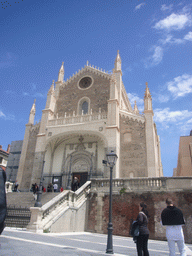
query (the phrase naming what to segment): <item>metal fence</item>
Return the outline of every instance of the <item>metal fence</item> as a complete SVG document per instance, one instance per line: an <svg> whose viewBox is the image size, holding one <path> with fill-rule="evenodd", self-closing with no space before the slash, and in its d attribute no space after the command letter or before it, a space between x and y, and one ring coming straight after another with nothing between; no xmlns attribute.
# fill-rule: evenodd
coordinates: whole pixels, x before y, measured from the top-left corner
<svg viewBox="0 0 192 256"><path fill-rule="evenodd" d="M25 208L12 206L8 206L7 209L7 213L5 221L5 226L9 227L13 227L26 228L30 221L31 213L29 208Z"/></svg>

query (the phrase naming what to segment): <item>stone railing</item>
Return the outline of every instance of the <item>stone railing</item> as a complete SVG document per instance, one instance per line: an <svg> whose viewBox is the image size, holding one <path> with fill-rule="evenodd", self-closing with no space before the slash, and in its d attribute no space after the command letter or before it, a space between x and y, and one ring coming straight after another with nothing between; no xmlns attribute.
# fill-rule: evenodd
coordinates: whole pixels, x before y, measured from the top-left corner
<svg viewBox="0 0 192 256"><path fill-rule="evenodd" d="M105 112L100 112L95 114L92 114L80 115L66 116L62 118L58 118L51 120L48 121L48 126L66 125L70 124L83 123L96 121L105 120L107 119L107 113Z"/></svg>
<svg viewBox="0 0 192 256"><path fill-rule="evenodd" d="M112 183L113 187L113 192L116 193L120 192L120 190L124 188L124 191L129 192L134 191L132 192L145 191L159 191L163 190L170 191L179 191L188 189L192 189L192 177L162 177L154 178L150 177L152 178L143 178L117 179L113 179ZM92 179L91 191L94 192L94 191L101 192L108 192L109 190L109 186L110 180L108 179Z"/></svg>
<svg viewBox="0 0 192 256"><path fill-rule="evenodd" d="M79 188L76 192L66 190L61 193L50 201L41 207L31 207L30 209L31 213L31 217L30 222L28 226L28 230L34 231L37 232L45 232L50 231L51 226L63 215L64 215L66 211L70 209L74 210L74 209L78 210L85 201L90 190L91 182L92 181L87 181L84 185Z"/></svg>

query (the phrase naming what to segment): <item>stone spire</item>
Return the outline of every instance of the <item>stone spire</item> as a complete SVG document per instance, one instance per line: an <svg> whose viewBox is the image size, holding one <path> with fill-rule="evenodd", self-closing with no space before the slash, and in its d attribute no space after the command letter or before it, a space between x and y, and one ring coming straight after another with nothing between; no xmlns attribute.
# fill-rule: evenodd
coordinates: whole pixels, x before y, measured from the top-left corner
<svg viewBox="0 0 192 256"><path fill-rule="evenodd" d="M36 99L35 99L30 112L29 118L29 122L27 123L31 124L34 124L35 113L36 111L36 106L35 105Z"/></svg>
<svg viewBox="0 0 192 256"><path fill-rule="evenodd" d="M52 84L48 92L48 94L53 94L54 92L54 79L52 83Z"/></svg>
<svg viewBox="0 0 192 256"><path fill-rule="evenodd" d="M61 68L60 68L58 76L58 82L62 82L63 84L64 76L64 62L62 62Z"/></svg>
<svg viewBox="0 0 192 256"><path fill-rule="evenodd" d="M146 87L145 94L145 98L151 98L151 95L148 87L148 83L146 81Z"/></svg>
<svg viewBox="0 0 192 256"><path fill-rule="evenodd" d="M136 102L136 101L135 99L134 112L135 114L139 114L139 112Z"/></svg>
<svg viewBox="0 0 192 256"><path fill-rule="evenodd" d="M119 49L117 52L117 56L115 60L115 66L114 71L121 71L121 58L119 53Z"/></svg>
<svg viewBox="0 0 192 256"><path fill-rule="evenodd" d="M152 99L151 94L148 87L148 83L146 81L146 86L144 100L144 112L152 112L153 114L152 103Z"/></svg>

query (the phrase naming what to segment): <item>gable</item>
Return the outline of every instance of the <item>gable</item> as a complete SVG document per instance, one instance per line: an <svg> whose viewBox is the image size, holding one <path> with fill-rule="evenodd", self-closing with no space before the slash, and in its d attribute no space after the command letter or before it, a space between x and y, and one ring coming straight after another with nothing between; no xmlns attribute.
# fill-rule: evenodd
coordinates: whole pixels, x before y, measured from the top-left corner
<svg viewBox="0 0 192 256"><path fill-rule="evenodd" d="M107 102L110 96L110 75L100 71L93 69L95 68L86 67L80 71L61 86L60 87L59 96L57 100L57 108L58 117L63 117L66 111L68 117L69 113L72 116L75 111L75 115L79 113L78 109L80 101L86 100L89 104L89 112L92 108L92 112L99 112L99 109L101 109L101 112L107 111Z"/></svg>

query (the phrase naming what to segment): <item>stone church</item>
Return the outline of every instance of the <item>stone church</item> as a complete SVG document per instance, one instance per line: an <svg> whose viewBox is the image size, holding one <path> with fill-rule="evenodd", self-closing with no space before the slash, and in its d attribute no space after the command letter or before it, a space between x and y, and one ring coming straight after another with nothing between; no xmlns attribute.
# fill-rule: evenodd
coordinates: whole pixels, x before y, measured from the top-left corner
<svg viewBox="0 0 192 256"><path fill-rule="evenodd" d="M163 176L160 151L160 143L153 117L152 98L147 83L144 98L144 113L140 114L135 101L134 109L132 109L122 78L121 59L118 51L117 56L115 60L113 72L109 73L99 68L92 66L87 62L86 66L74 74L64 82L64 67L63 62L59 72L57 82L53 82L48 92L46 104L45 108L42 112L42 117L40 123L34 124L35 110L35 100L30 112L29 120L26 126L17 178L18 183L21 190L28 191L33 183L39 183L42 174L44 179L43 184L45 187L49 183L56 183L65 189L68 183L74 176L78 177L81 185L91 178L109 178L109 168L103 165L102 160L106 159L106 153L112 150L117 154L118 158L113 172L114 178L157 177Z"/></svg>

